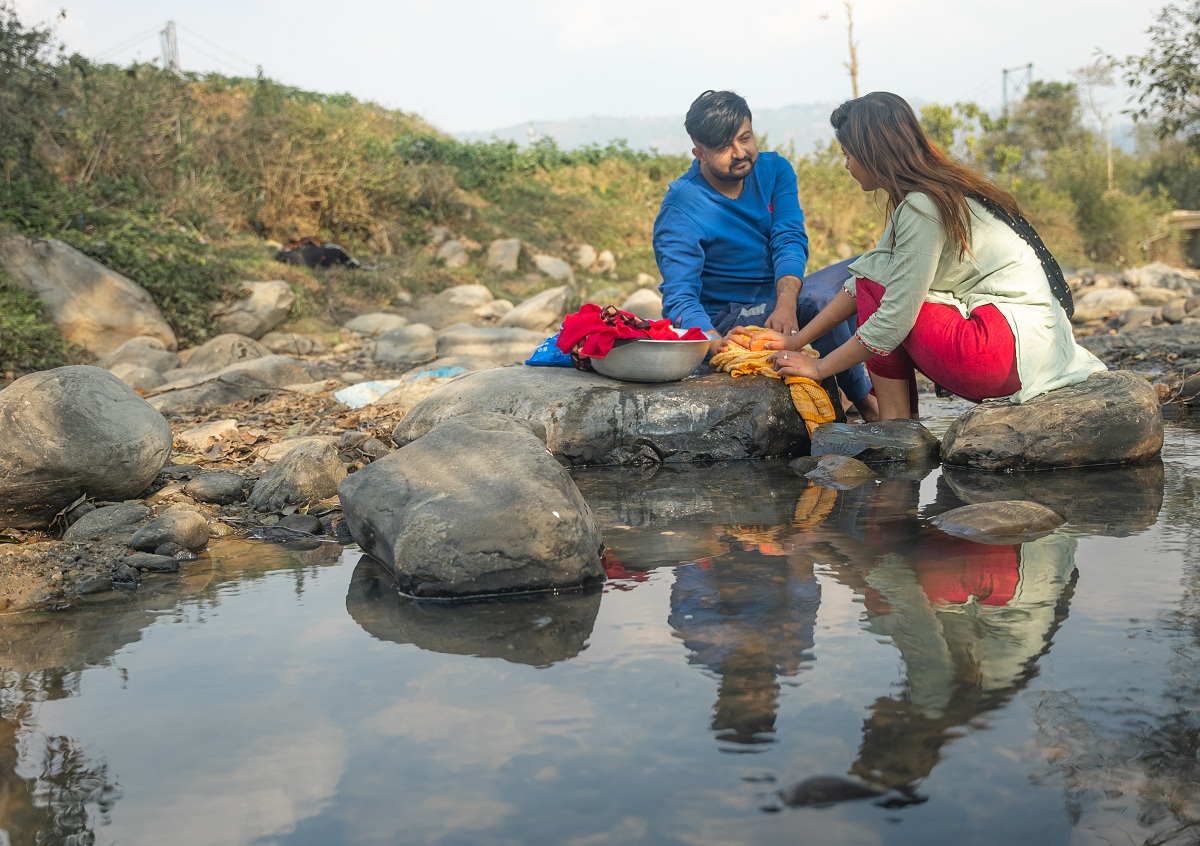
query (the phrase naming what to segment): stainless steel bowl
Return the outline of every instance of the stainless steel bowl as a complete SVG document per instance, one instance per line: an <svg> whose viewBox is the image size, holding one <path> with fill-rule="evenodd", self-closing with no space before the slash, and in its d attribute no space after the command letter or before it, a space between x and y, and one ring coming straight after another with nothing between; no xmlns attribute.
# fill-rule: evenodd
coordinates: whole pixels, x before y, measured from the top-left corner
<svg viewBox="0 0 1200 846"><path fill-rule="evenodd" d="M611 378L625 381L646 382L667 382L681 380L692 374L703 361L709 344L708 340L668 340L629 339L617 341L608 355L602 358L594 358L590 361L595 371Z"/></svg>

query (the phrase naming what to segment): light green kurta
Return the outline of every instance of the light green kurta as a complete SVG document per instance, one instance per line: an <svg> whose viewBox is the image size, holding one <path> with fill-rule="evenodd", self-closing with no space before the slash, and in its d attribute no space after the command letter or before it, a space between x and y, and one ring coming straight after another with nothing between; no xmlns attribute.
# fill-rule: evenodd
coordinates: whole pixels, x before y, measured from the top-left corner
<svg viewBox="0 0 1200 846"><path fill-rule="evenodd" d="M947 238L936 207L927 195L914 191L896 208L877 247L848 265L852 275L844 287L854 295L856 277L866 277L886 289L879 308L858 330L857 337L869 350L886 354L896 349L911 332L923 302L954 305L966 318L973 309L986 304L995 305L1008 321L1016 341L1017 368L1022 388L1007 399L1018 404L1051 390L1084 381L1093 373L1105 369L1105 364L1075 342L1068 317L1053 295L1041 264L1032 249L1012 229L973 200L967 200L972 213L971 249L960 259L957 246Z"/></svg>

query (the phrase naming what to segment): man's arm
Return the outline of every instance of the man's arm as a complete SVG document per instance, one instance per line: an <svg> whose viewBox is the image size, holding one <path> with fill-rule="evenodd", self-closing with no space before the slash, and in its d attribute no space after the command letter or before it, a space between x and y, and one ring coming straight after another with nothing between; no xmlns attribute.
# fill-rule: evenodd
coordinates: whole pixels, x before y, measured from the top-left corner
<svg viewBox="0 0 1200 846"><path fill-rule="evenodd" d="M653 233L653 245L656 261L663 280L659 287L663 300L663 315L675 325L685 328L695 326L714 334L714 325L700 303L701 277L704 265L704 252L701 242L703 232L692 218L672 205L664 204L655 222Z"/></svg>
<svg viewBox="0 0 1200 846"><path fill-rule="evenodd" d="M776 308L766 321L765 327L788 334L798 329L796 304L807 262L809 248L803 213L799 203L797 181L793 167L780 155L776 160L777 167L771 201L772 221L770 240L771 253L776 279Z"/></svg>
<svg viewBox="0 0 1200 846"><path fill-rule="evenodd" d="M776 283L776 305L772 314L767 317L764 326L787 335L795 335L798 330L798 324L796 304L802 285L802 281L800 277L791 274L779 277Z"/></svg>

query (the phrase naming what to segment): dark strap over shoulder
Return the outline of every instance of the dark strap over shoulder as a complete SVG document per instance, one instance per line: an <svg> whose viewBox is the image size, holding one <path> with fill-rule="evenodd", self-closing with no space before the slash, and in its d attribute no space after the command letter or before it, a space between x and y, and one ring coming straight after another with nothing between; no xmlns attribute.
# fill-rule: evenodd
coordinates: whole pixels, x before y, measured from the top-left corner
<svg viewBox="0 0 1200 846"><path fill-rule="evenodd" d="M1024 241L1030 245L1041 262L1052 292L1065 311L1069 318L1073 316L1074 310L1073 298L1058 262L1046 247L1037 232L1023 216L1017 213L1015 218L993 201L980 195L973 194L969 196L1014 230Z"/></svg>

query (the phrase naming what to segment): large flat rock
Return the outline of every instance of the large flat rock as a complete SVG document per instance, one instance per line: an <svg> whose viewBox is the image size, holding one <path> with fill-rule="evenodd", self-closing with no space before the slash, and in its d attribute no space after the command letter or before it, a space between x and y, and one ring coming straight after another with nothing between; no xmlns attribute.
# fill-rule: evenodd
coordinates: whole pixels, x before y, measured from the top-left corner
<svg viewBox="0 0 1200 846"><path fill-rule="evenodd" d="M733 378L721 372L670 383L628 383L568 368L514 366L470 373L443 385L411 409L392 431L393 440L400 446L417 439L443 420L474 411L491 411L537 422L545 427L547 448L567 466L639 464L807 455L810 443L806 428L795 409L785 385L780 380L757 376Z"/></svg>
<svg viewBox="0 0 1200 846"><path fill-rule="evenodd" d="M942 462L946 465L998 471L1032 470L1141 462L1160 454L1164 438L1164 426L1156 392L1142 376L1126 371L1101 371L1080 384L1061 388L1019 405L1006 402L980 404L964 414L949 427L942 440Z"/></svg>

